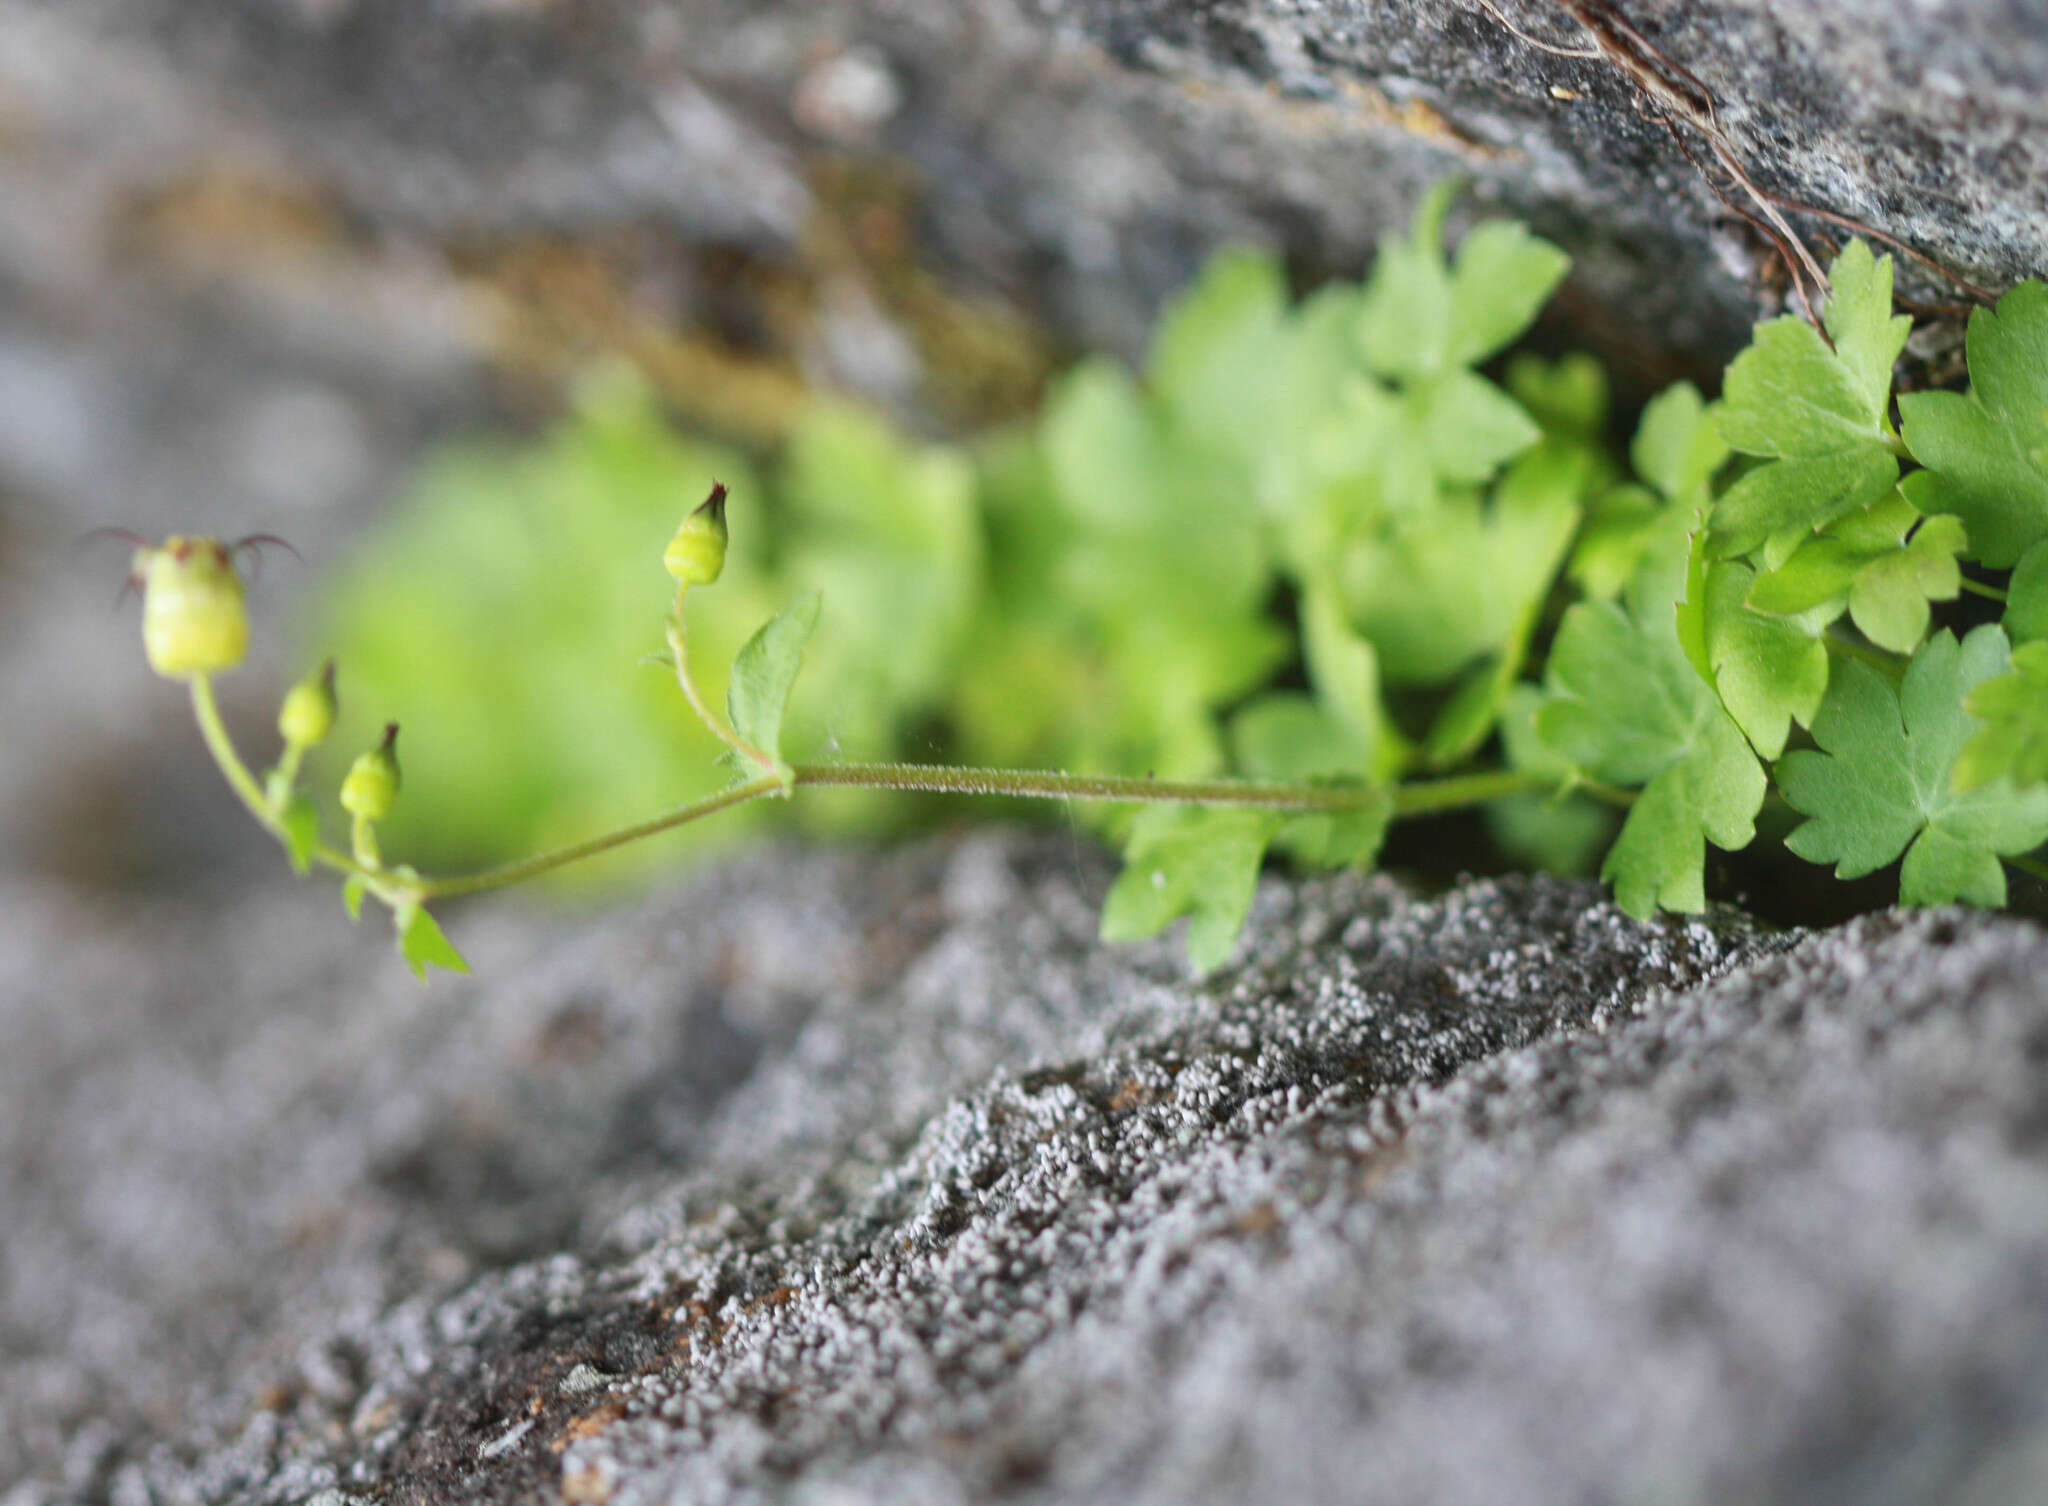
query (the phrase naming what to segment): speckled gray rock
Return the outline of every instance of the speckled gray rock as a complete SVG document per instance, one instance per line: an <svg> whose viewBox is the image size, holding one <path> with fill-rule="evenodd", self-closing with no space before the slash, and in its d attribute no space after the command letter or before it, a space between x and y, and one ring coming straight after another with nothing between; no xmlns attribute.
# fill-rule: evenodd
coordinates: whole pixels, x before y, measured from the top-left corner
<svg viewBox="0 0 2048 1506"><path fill-rule="evenodd" d="M1266 887L1240 964L1190 986L1165 945L1110 951L1089 941L1104 869L1066 844L989 836L874 858L772 854L702 878L631 913L569 926L498 906L459 918L483 976L418 992L381 949L285 898L250 902L217 921L165 907L81 950L64 903L23 886L6 896L0 1055L5 1102L0 1471L27 1472L7 1506L54 1501L1388 1501L2029 1501L2048 1433L2048 944L2027 924L1974 916L1879 917L1793 944L1732 917L1636 925L1578 885L1516 879L1420 902L1386 879Z"/></svg>
<svg viewBox="0 0 2048 1506"><path fill-rule="evenodd" d="M848 157L902 163L918 173L917 254L954 283L1005 296L1079 344L1137 350L1159 304L1221 242L1281 245L1305 272L1358 271L1377 235L1405 220L1421 188L1454 170L1474 178L1481 202L1529 214L1580 260L1561 322L1609 351L1655 362L1723 359L1757 309L1757 248L1716 230L1735 221L1610 64L1539 52L1472 0L1249 0L697 1L588 7L495 0L4 0L0 73L0 468L34 489L143 516L323 507L372 483L382 458L487 400L481 378L504 360L503 283L481 273L505 246L580 245L629 265L643 323L666 328L708 319L747 343L708 251L840 279L802 356L816 374L898 401L945 382L888 325L887 295L805 249L831 199L818 165ZM1732 145L1766 187L1863 219L1995 286L2048 266L2048 11L2038 1L1634 0L1618 9L1713 92ZM1521 29L1572 47L1585 37L1545 0L1503 0Z"/></svg>

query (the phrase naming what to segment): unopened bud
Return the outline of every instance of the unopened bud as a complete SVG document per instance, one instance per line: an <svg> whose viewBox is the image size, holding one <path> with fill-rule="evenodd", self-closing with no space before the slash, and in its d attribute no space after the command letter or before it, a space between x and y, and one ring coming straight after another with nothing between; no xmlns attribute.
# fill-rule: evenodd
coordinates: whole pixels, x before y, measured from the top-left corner
<svg viewBox="0 0 2048 1506"><path fill-rule="evenodd" d="M282 700L277 726L287 746L303 749L315 747L329 735L337 715L338 705L335 688L336 664L331 658L320 669L294 685Z"/></svg>
<svg viewBox="0 0 2048 1506"><path fill-rule="evenodd" d="M723 484L715 483L709 497L686 517L667 546L664 555L664 567L683 587L712 584L719 577L725 560L728 538L725 510L727 490Z"/></svg>
<svg viewBox="0 0 2048 1506"><path fill-rule="evenodd" d="M249 632L243 589L228 547L216 539L173 535L160 546L138 549L134 567L144 589L143 634L146 656L154 672L174 679L228 669L240 663L246 654Z"/></svg>
<svg viewBox="0 0 2048 1506"><path fill-rule="evenodd" d="M377 748L359 755L350 767L339 792L340 805L350 814L374 821L386 818L394 806L400 787L400 767L394 750L399 725L391 723L386 726L383 740Z"/></svg>

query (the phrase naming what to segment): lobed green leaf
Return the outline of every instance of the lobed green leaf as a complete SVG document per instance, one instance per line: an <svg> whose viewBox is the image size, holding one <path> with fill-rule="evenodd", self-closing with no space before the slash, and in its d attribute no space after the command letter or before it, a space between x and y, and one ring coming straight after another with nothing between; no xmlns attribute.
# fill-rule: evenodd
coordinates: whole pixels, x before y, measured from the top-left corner
<svg viewBox="0 0 2048 1506"><path fill-rule="evenodd" d="M2006 294L1994 310L1978 309L1970 317L1966 342L1971 384L1968 396L1943 392L1911 393L1900 398L1906 446L1926 469L1906 479L1906 492L1923 514L1957 514L1969 534L1970 557L1993 567L2008 567L2048 535L2048 284L2027 280Z"/></svg>
<svg viewBox="0 0 2048 1506"><path fill-rule="evenodd" d="M1758 576L1747 603L1761 612L1806 614L1808 627L1817 628L1847 610L1860 631L1876 645L1894 653L1910 654L1926 636L1931 620L1930 602L1954 599L1961 591L1961 573L1955 557L1967 546L1962 523L1951 515L1921 520L1906 500L1895 491L1888 499L1840 520L1800 545L1781 565Z"/></svg>
<svg viewBox="0 0 2048 1506"><path fill-rule="evenodd" d="M2038 640L2018 646L2012 653L2009 670L1978 683L1966 696L1965 709L1982 723L1965 744L1955 766L1953 783L1957 792L1972 792L2004 778L2019 786L2037 786L2048 780L2048 643Z"/></svg>
<svg viewBox="0 0 2048 1506"><path fill-rule="evenodd" d="M1717 419L1720 434L1734 449L1768 460L1739 479L1713 510L1712 551L1721 558L1747 554L1769 540L1777 540L1769 565L1777 565L1802 536L1847 513L1881 499L1897 481L1899 469L1887 413L1891 371L1910 329L1910 319L1891 316L1892 269L1889 258L1875 258L1861 242L1851 242L1832 268L1834 290L1822 313L1830 341L1800 318L1786 316L1757 325L1752 344L1728 367Z"/></svg>
<svg viewBox="0 0 2048 1506"><path fill-rule="evenodd" d="M1382 237L1358 314L1358 336L1365 365L1377 375L1398 381L1434 375L1447 365L1453 314L1450 278L1441 250L1443 222L1459 184L1449 179L1426 193L1405 236Z"/></svg>
<svg viewBox="0 0 2048 1506"><path fill-rule="evenodd" d="M1820 706L1829 679L1829 658L1816 627L1792 617L1767 616L1748 607L1754 574L1740 562L1718 562L1705 567L1705 646L1715 692L1761 757L1775 760L1783 751L1793 723L1809 726Z"/></svg>
<svg viewBox="0 0 2048 1506"><path fill-rule="evenodd" d="M1601 869L1623 908L1638 916L1663 908L1697 911L1704 906L1704 841L1732 850L1748 845L1767 785L1763 772L1742 732L1691 663L1680 640L1667 576L1647 568L1636 581L1629 609L1610 602L1582 602L1567 610L1551 652L1544 705L1536 713L1536 733L1576 767L1601 780L1643 787Z"/></svg>
<svg viewBox="0 0 2048 1506"><path fill-rule="evenodd" d="M467 975L471 971L465 959L447 938L437 923L422 905L400 906L394 915L400 955L418 978L424 981L430 967Z"/></svg>
<svg viewBox="0 0 2048 1506"><path fill-rule="evenodd" d="M2048 787L2017 791L2005 783L1958 791L1955 767L1974 726L1963 702L1972 689L2005 673L2010 660L2006 637L1995 624L1975 629L1960 643L1947 631L1935 634L1915 654L1898 689L1869 666L1853 662L1837 666L1812 732L1820 751L1789 752L1776 766L1777 783L1793 807L1810 818L1787 835L1787 848L1812 862L1834 864L1837 877L1854 878L1905 856L1900 895L1906 904L2003 904L2006 890L1998 855L2024 853L2048 839Z"/></svg>
<svg viewBox="0 0 2048 1506"><path fill-rule="evenodd" d="M1263 696L1241 709L1231 721L1232 756L1239 770L1251 778L1271 781L1363 784L1372 780L1373 750L1353 730L1309 697L1281 691ZM1392 798L1383 791L1372 805L1354 812L1301 814L1284 818L1274 831L1273 844L1306 863L1325 867L1369 865L1378 855L1391 816Z"/></svg>
<svg viewBox="0 0 2048 1506"><path fill-rule="evenodd" d="M1555 246L1534 236L1519 222L1496 220L1472 228L1459 245L1451 279L1448 360L1466 366L1479 364L1522 336L1569 269L1570 258Z"/></svg>
<svg viewBox="0 0 2048 1506"><path fill-rule="evenodd" d="M1229 958L1250 907L1263 854L1280 822L1278 817L1256 809L1149 806L1135 820L1125 850L1123 868L1106 897L1100 923L1101 939L1113 942L1152 937L1183 915L1188 916L1187 949L1193 968L1205 974Z"/></svg>
<svg viewBox="0 0 2048 1506"><path fill-rule="evenodd" d="M2002 623L2011 641L2016 645L2048 637L2048 541L2031 547L2019 560L2012 573L2007 586L2007 600Z"/></svg>
<svg viewBox="0 0 2048 1506"><path fill-rule="evenodd" d="M1355 540L1338 561L1339 582L1351 623L1376 647L1381 671L1392 684L1439 684L1457 677L1481 657L1506 654L1518 665L1523 640L1551 587L1574 533L1589 467L1586 453L1577 447L1547 444L1528 451L1504 475L1488 501L1471 492L1450 492L1425 514L1390 521L1381 531Z"/></svg>

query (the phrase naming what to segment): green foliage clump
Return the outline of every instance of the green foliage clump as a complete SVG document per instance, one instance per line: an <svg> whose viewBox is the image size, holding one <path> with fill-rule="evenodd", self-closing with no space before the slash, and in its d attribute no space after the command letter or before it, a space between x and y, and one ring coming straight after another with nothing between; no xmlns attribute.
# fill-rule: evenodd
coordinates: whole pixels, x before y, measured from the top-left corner
<svg viewBox="0 0 2048 1506"><path fill-rule="evenodd" d="M2048 287L2028 282L1969 321L1970 391L1892 396L1892 374L1911 322L1893 313L1891 262L1853 241L1836 260L1820 328L1790 316L1762 322L1712 402L1684 383L1654 398L1625 447L1609 439L1606 379L1589 358L1508 357L1568 268L1564 254L1512 223L1480 223L1444 254L1445 187L1357 285L1331 285L1296 303L1271 257L1220 256L1163 320L1142 376L1099 358L1059 379L1036 422L967 449L910 441L865 412L820 401L762 482L742 458L676 437L634 383L609 377L539 446L444 457L331 598L322 626L341 649L350 696L421 731L407 772L438 824L409 833L427 852L493 858L693 794L722 737L748 776L814 783L883 783L802 774L802 758L1054 766L1069 774L1248 780L1343 798L1115 804L1098 824L1127 860L1104 908L1105 937L1147 936L1185 915L1198 967L1228 956L1269 849L1311 866L1372 864L1392 819L1480 803L1507 857L1572 872L1594 861L1631 913L1704 906L1707 847L1745 848L1771 799L1798 818L1786 847L1849 878L1899 861L1904 901L2003 903L2006 870L2048 839ZM667 677L632 666L649 644L645 578L678 514L718 478L736 498L730 556L682 667L714 688L728 663L731 737L689 718ZM790 805L815 827L872 829L903 818L871 790L839 790ZM738 628L802 596L746 647Z"/></svg>

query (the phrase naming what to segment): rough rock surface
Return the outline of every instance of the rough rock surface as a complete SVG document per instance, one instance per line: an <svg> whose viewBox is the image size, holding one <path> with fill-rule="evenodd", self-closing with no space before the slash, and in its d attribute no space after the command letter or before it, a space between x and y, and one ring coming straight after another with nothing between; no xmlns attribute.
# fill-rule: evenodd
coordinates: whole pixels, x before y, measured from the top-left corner
<svg viewBox="0 0 2048 1506"><path fill-rule="evenodd" d="M562 379L598 353L629 352L689 418L766 439L807 380L848 387L938 427L1014 410L1062 349L1138 349L1158 304L1224 241L1275 244L1304 277L1350 272L1446 171L1473 178L1472 208L1523 212L1578 259L1551 329L1652 382L1714 366L1768 301L1769 260L1607 65L1534 50L1470 0L621 0L0 0L0 1501L751 1500L2023 1501L2048 1470L2048 959L2037 931L2008 920L1880 917L1785 950L1741 924L1631 926L1581 888L1503 883L1423 903L1385 882L1268 891L1246 965L1191 988L1162 948L1106 953L1089 942L1103 871L1071 849L981 839L899 857L772 854L606 918L483 907L456 918L483 980L417 991L376 936L340 928L330 900L193 877L269 851L197 759L182 708L140 665L110 582L65 551L82 526L279 531L330 559L430 442L549 411ZM2048 265L2048 14L2036 0L1619 0L1635 25L1712 89L1733 149L1766 186L1859 216L1997 287ZM59 860L95 881L177 878L182 900L113 898L30 874ZM1555 5L1500 0L1525 31L1572 42Z"/></svg>
<svg viewBox="0 0 2048 1506"><path fill-rule="evenodd" d="M504 906L456 918L483 976L419 992L381 949L292 894L251 901L213 921L167 904L115 929L24 883L6 896L1 962L0 1477L25 1476L4 1501L1238 1501L2030 1502L2048 1445L2048 942L2022 922L1956 915L1880 916L1807 939L1762 935L1736 917L1634 924L1580 885L1502 880L1420 901L1384 878L1265 889L1242 962L1205 985L1182 981L1169 948L1101 949L1089 940L1104 870L1065 843L985 836L874 858L770 853L607 919L546 923Z"/></svg>

